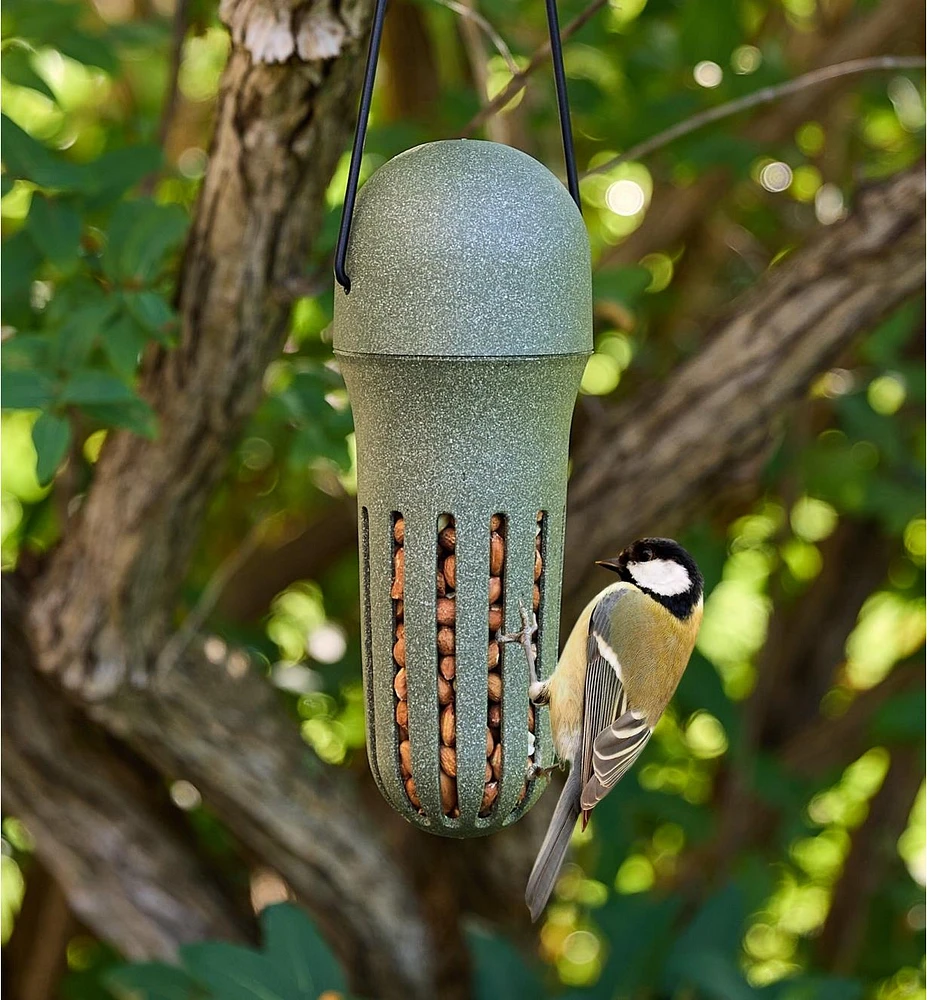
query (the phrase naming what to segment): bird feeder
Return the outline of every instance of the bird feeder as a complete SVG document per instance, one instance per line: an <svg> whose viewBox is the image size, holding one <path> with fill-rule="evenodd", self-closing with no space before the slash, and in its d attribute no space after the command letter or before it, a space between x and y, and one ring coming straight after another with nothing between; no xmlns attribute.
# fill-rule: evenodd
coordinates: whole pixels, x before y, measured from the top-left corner
<svg viewBox="0 0 927 1000"><path fill-rule="evenodd" d="M550 675L557 659L569 433L573 407L591 344L591 277L588 240L580 213L566 188L540 163L520 151L488 141L449 140L412 148L379 168L347 205L334 308L334 348L351 400L356 429L361 585L362 651L369 760L377 785L390 804L412 822L436 834L460 838L488 833L519 819L541 791L535 773L553 762L548 720L529 703L527 658L520 646L499 644L496 634L522 632L522 609L537 616L534 644L540 675Z"/></svg>

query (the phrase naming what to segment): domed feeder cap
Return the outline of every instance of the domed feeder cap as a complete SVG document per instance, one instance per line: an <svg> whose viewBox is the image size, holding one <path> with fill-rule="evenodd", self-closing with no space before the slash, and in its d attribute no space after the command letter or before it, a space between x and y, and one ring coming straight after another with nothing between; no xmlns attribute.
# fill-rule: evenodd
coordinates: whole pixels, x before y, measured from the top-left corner
<svg viewBox="0 0 927 1000"><path fill-rule="evenodd" d="M582 217L563 184L542 164L521 151L498 143L470 140L445 140L411 148L379 168L361 188L354 212L346 268L352 282L349 295L335 287L335 350L341 353L408 356L491 357L585 354L591 351L591 277L589 245Z"/></svg>

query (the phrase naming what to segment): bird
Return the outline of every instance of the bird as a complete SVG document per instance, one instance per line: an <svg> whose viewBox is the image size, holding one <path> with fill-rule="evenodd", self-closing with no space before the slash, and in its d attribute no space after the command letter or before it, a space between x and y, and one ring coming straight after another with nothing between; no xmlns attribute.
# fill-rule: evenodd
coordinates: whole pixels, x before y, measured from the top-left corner
<svg viewBox="0 0 927 1000"><path fill-rule="evenodd" d="M577 817L581 817L584 830L594 807L611 790L637 760L674 693L691 656L702 619L704 580L694 559L680 544L669 538L654 537L637 540L616 557L596 562L620 577L592 598L577 620L551 677L539 681L533 659L529 657L529 697L535 705L548 705L555 753L561 764L569 764L569 774L528 881L525 898L532 920L536 922L545 908L561 868Z"/></svg>

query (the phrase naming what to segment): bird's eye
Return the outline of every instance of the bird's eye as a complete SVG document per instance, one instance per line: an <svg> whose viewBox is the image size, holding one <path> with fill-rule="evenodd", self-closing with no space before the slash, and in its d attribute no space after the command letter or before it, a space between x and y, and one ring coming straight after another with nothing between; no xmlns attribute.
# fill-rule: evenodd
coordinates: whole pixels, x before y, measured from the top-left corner
<svg viewBox="0 0 927 1000"><path fill-rule="evenodd" d="M644 548L641 554L643 561L649 561L653 559L653 551L649 548Z"/></svg>

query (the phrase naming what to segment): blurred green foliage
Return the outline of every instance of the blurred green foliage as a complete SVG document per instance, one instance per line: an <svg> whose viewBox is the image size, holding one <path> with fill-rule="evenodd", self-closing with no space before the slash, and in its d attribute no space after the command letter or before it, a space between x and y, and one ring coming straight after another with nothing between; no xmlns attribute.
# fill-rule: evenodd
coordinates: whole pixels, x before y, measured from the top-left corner
<svg viewBox="0 0 927 1000"><path fill-rule="evenodd" d="M872 720L866 750L822 778L799 779L771 755L745 759L744 716L773 617L805 601L824 571L827 540L845 525L874 523L891 550L886 576L865 601L821 710L836 718L923 647L925 554L923 302L915 302L891 316L819 379L762 473L762 493L745 514L697 519L684 538L705 571L709 594L697 653L640 766L595 812L540 929L539 955L527 958L485 927L469 934L477 997L646 997L794 1000L913 1000L924 997L924 788L872 901L881 932L861 939L852 976L822 968L814 952L853 840L898 748L923 740L923 697L891 699ZM161 107L169 76L170 2L149 3L143 18L118 1L6 0L2 15L3 446L2 553L5 568L56 543L64 507L81 503L107 434L117 427L153 438L158 419L138 393L141 361L152 344L171 349L178 337L173 292L184 236L208 158L210 127L228 40L211 2L195 3L179 73L179 103L164 145L159 140ZM923 150L924 92L920 73L857 77L842 95L780 141L759 145L737 117L697 132L641 162L629 162L584 179L582 190L595 263L596 349L583 379L584 416L657 380L700 347L714 313L799 244L811 228L840 220L859 180L883 177L913 162ZM709 5L659 0L613 2L567 45L566 60L580 165L587 170L693 113L789 78L805 67L796 55L874 9L866 0L836 12L819 0L717 0ZM258 538L269 554L306 531L354 488L352 422L326 332L331 316L330 281L296 303L285 350L265 373L264 394L218 491L183 600L191 606L244 537ZM293 579L254 616L213 615L211 643L244 646L288 699L306 741L324 761L348 766L364 744L355 553L349 544L312 579ZM180 967L121 966L98 944L74 949L72 995L165 998L313 997L344 983L309 921L290 907L265 910L263 952L219 944L189 948ZM457 133L480 106L452 11L424 0L415 5L435 47L438 99L424 114L404 113L390 87L399 65L380 75L363 175L411 144ZM609 256L667 196L720 169L729 181L723 205L704 206L722 250L706 271L693 268L698 247L661 247L617 266ZM765 842L745 845L728 862L724 881L695 894L680 889L683 874L718 835L719 803L739 767L756 797L778 815ZM562 155L551 82L541 71L501 118L509 137L557 169ZM543 4L527 0L485 0L479 7L522 60L544 37ZM31 850L28 833L10 816L3 826L3 940L11 933ZM324 226L306 268L325 275L334 243L347 165L343 160L329 188ZM220 851L223 833L190 789L171 789L205 841ZM506 62L486 44L489 96L511 78ZM564 0L562 23L582 9L579 0Z"/></svg>

